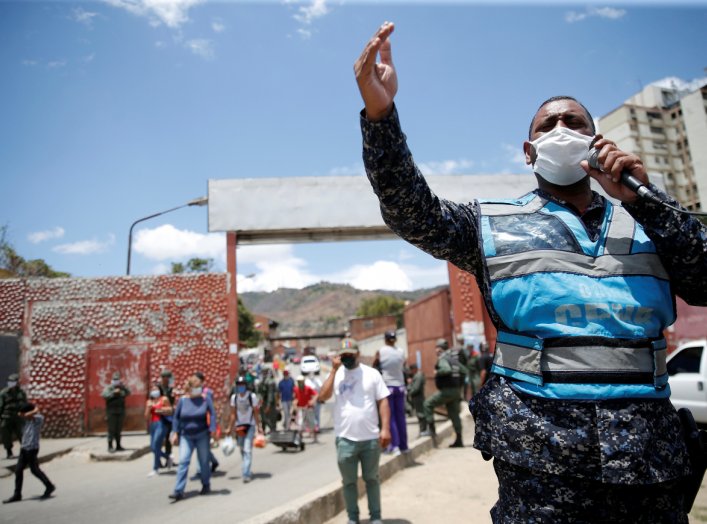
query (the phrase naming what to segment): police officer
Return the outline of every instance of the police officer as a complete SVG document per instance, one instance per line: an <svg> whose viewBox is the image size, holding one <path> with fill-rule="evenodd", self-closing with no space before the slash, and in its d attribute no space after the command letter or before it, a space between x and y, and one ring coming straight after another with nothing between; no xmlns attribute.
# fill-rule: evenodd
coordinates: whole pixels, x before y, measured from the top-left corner
<svg viewBox="0 0 707 524"><path fill-rule="evenodd" d="M19 378L18 374L14 373L8 377L7 387L0 391L0 432L2 436L2 441L7 453L7 458L12 458L13 454L12 450L14 437L21 441L21 432L23 423L22 418L18 415L20 406L26 402L27 398L25 393L19 386Z"/></svg>
<svg viewBox="0 0 707 524"><path fill-rule="evenodd" d="M271 369L265 368L263 374L263 379L259 386L258 393L261 399L261 406L262 404L261 416L264 433L267 428L270 433L276 430L277 418L278 411L277 408L277 384L275 380Z"/></svg>
<svg viewBox="0 0 707 524"><path fill-rule="evenodd" d="M427 429L427 423L424 411L424 391L426 379L424 373L418 367L416 363L412 363L409 367L411 376L410 378L407 392L410 403L418 419L420 434L421 436Z"/></svg>
<svg viewBox="0 0 707 524"><path fill-rule="evenodd" d="M435 384L438 391L426 399L423 406L428 430L421 433L421 436L435 436L436 432L434 421L434 407L444 405L451 420L457 437L450 447L463 447L462 436L462 427L460 415L461 388L463 384L463 378L467 372L466 368L460 361L458 351L449 349L446 339L440 338L436 342L437 361L435 367Z"/></svg>
<svg viewBox="0 0 707 524"><path fill-rule="evenodd" d="M121 433L126 411L125 402L126 397L130 395L130 390L122 383L120 373L116 371L113 373L111 384L104 388L102 395L106 403L106 416L108 428L108 452L121 451L125 451L121 444ZM112 446L115 440L115 448Z"/></svg>

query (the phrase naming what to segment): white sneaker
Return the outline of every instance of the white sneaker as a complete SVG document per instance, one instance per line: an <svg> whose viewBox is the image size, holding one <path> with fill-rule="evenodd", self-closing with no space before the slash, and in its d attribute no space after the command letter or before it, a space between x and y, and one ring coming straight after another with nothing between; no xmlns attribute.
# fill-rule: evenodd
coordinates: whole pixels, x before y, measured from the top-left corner
<svg viewBox="0 0 707 524"><path fill-rule="evenodd" d="M394 447L391 451L390 454L393 456L399 456L401 453L400 449L398 447ZM375 524L376 521L371 521L371 524ZM377 523L381 523L380 519Z"/></svg>
<svg viewBox="0 0 707 524"><path fill-rule="evenodd" d="M153 477L157 475L158 475L158 471L154 470L151 470L147 475L147 477Z"/></svg>
<svg viewBox="0 0 707 524"><path fill-rule="evenodd" d="M170 455L167 459L166 463L166 467L168 468L172 468L174 465L174 461L172 457Z"/></svg>

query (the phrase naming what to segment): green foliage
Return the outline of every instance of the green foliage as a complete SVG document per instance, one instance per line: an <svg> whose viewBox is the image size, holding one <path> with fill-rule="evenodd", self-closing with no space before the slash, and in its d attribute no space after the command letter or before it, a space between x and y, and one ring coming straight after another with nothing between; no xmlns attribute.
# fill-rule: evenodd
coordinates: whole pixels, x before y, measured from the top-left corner
<svg viewBox="0 0 707 524"><path fill-rule="evenodd" d="M255 328L255 320L252 314L243 303L240 297L238 299L238 336L240 343L248 347L255 347L262 339L262 333Z"/></svg>
<svg viewBox="0 0 707 524"><path fill-rule="evenodd" d="M207 258L209 259L195 257L188 260L186 264L179 262L171 262L171 274L194 273L207 273L211 271L213 267L213 258Z"/></svg>
<svg viewBox="0 0 707 524"><path fill-rule="evenodd" d="M405 303L403 300L387 295L380 295L362 301L356 312L356 316L367 317L371 317L389 315L396 315L398 328L402 326Z"/></svg>
<svg viewBox="0 0 707 524"><path fill-rule="evenodd" d="M56 271L52 268L42 259L26 260L18 254L7 238L7 225L0 226L0 278L28 278L41 277L54 278L67 277L71 276L69 273Z"/></svg>

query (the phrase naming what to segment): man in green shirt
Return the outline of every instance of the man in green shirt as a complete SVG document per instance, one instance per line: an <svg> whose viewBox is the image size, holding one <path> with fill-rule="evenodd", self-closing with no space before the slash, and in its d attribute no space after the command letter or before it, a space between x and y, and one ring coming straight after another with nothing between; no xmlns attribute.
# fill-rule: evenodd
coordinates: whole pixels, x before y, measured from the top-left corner
<svg viewBox="0 0 707 524"><path fill-rule="evenodd" d="M446 339L438 339L436 344L437 360L435 367L435 384L438 390L424 401L424 408L425 418L429 429L420 435L435 437L434 408L441 405L445 406L448 415L452 422L457 437L450 447L463 447L462 436L462 426L459 414L460 412L461 390L467 369L460 361L458 351L449 349Z"/></svg>
<svg viewBox="0 0 707 524"><path fill-rule="evenodd" d="M126 397L130 395L130 391L121 381L120 373L116 371L113 375L111 383L103 390L102 395L106 403L106 417L108 429L108 451L112 453L114 451L125 451L121 444L121 433L126 411L125 401ZM116 444L115 449L113 446L113 440Z"/></svg>

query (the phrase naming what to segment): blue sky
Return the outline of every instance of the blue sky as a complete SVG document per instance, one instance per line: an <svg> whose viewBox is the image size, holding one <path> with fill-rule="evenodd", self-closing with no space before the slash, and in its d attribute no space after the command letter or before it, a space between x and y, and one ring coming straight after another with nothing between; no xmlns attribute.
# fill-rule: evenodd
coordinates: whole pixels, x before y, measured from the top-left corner
<svg viewBox="0 0 707 524"><path fill-rule="evenodd" d="M135 220L207 194L207 179L363 174L358 113L362 106L351 68L366 41L384 20L394 20L393 53L400 81L397 103L414 157L425 173L531 173L519 157L530 119L541 101L557 93L577 96L597 117L609 112L647 84L669 76L690 80L707 75L707 2L626 2L615 4L584 2L400 2L326 1L216 2L192 0L108 0L101 2L0 2L0 175L3 191L0 224L8 224L10 240L25 258L43 258L56 269L87 277L125 274L129 225ZM238 248L240 291L303 286L323 280L349 283L362 288L412 289L446 283L446 266L401 241L280 245ZM217 271L225 268L225 234L208 232L206 207L188 207L142 223L134 231L132 274L168 272L170 262L197 256L214 258Z"/></svg>

